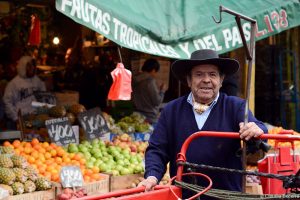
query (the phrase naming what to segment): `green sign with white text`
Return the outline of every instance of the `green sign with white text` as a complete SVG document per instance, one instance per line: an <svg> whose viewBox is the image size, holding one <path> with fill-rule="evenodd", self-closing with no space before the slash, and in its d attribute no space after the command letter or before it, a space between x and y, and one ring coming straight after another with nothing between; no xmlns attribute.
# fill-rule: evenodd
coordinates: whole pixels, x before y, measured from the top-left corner
<svg viewBox="0 0 300 200"><path fill-rule="evenodd" d="M222 13L222 23L216 24L211 17L219 18L219 6L221 5L229 9L256 20L257 24L256 40L262 39L300 25L300 4L298 0L242 0L236 1L214 0L126 0L56 0L56 9L77 22L103 35L107 38L124 47L154 55L179 59L190 57L191 52L200 49L213 49L221 53L228 52L242 46L242 41L234 17L226 13ZM242 26L247 41L250 41L250 23L242 20Z"/></svg>

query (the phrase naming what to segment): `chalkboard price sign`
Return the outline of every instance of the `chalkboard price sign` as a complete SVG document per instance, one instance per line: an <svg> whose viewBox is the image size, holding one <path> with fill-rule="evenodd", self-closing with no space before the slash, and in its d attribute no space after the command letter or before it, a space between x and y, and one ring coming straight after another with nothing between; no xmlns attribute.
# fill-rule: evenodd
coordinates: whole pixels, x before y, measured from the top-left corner
<svg viewBox="0 0 300 200"><path fill-rule="evenodd" d="M77 166L65 166L61 168L60 174L60 178L62 185L64 188L69 187L81 187L83 184L83 177L80 168Z"/></svg>
<svg viewBox="0 0 300 200"><path fill-rule="evenodd" d="M78 117L79 121L83 128L86 134L88 140L90 140L101 137L103 135L109 132L109 130L105 120L101 113L101 112L100 108L94 108L89 110L88 110L79 114Z"/></svg>
<svg viewBox="0 0 300 200"><path fill-rule="evenodd" d="M51 141L52 142L58 145L63 146L67 145L71 143L79 143L78 139L77 139L69 121L67 117L62 117L64 118L57 118L44 121L47 128L49 137L50 137Z"/></svg>

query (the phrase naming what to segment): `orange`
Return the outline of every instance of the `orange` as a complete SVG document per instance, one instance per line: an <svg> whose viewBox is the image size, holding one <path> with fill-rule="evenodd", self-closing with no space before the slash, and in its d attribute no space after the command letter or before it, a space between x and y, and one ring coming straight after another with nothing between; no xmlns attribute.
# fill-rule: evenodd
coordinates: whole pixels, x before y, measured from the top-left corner
<svg viewBox="0 0 300 200"><path fill-rule="evenodd" d="M50 172L46 171L44 174L44 178L45 177L51 180L52 176Z"/></svg>
<svg viewBox="0 0 300 200"><path fill-rule="evenodd" d="M43 142L42 145L44 148L49 147L49 143L47 142Z"/></svg>
<svg viewBox="0 0 300 200"><path fill-rule="evenodd" d="M24 144L25 149L26 148L32 148L32 147L31 143L27 142Z"/></svg>
<svg viewBox="0 0 300 200"><path fill-rule="evenodd" d="M3 144L3 146L11 146L12 145L9 141L5 141Z"/></svg>
<svg viewBox="0 0 300 200"><path fill-rule="evenodd" d="M51 156L54 157L58 154L57 153L55 149L51 149L50 152Z"/></svg>
<svg viewBox="0 0 300 200"><path fill-rule="evenodd" d="M35 144L39 144L39 140L37 138L33 138L31 141L32 146L37 145Z"/></svg>
<svg viewBox="0 0 300 200"><path fill-rule="evenodd" d="M101 180L101 177L99 173L94 173L96 174L92 174L91 177L94 181L98 181Z"/></svg>
<svg viewBox="0 0 300 200"><path fill-rule="evenodd" d="M60 147L59 147L55 150L57 151L57 155L61 157L66 154L65 150Z"/></svg>
<svg viewBox="0 0 300 200"><path fill-rule="evenodd" d="M39 154L38 151L32 151L30 155L35 158L38 159L39 158Z"/></svg>
<svg viewBox="0 0 300 200"><path fill-rule="evenodd" d="M93 173L99 173L100 172L99 167L95 166L94 165L92 169Z"/></svg>
<svg viewBox="0 0 300 200"><path fill-rule="evenodd" d="M42 146L38 151L43 154L47 153L46 152L46 151Z"/></svg>
<svg viewBox="0 0 300 200"><path fill-rule="evenodd" d="M14 147L15 148L19 147L21 144L20 140L14 140L12 144Z"/></svg>
<svg viewBox="0 0 300 200"><path fill-rule="evenodd" d="M35 163L35 158L31 156L28 157L28 162L31 164Z"/></svg>
<svg viewBox="0 0 300 200"><path fill-rule="evenodd" d="M59 175L57 174L52 174L51 179L52 177L52 181L59 182L60 182Z"/></svg>
<svg viewBox="0 0 300 200"><path fill-rule="evenodd" d="M40 144L35 144L34 143L33 148L38 151L42 148Z"/></svg>
<svg viewBox="0 0 300 200"><path fill-rule="evenodd" d="M58 146L54 143L50 143L50 146L54 149L56 149Z"/></svg>
<svg viewBox="0 0 300 200"><path fill-rule="evenodd" d="M84 178L84 182L90 182L91 181L91 177L87 175L84 175L83 178Z"/></svg>
<svg viewBox="0 0 300 200"><path fill-rule="evenodd" d="M81 165L85 165L86 161L84 158L81 158L79 161Z"/></svg>
<svg viewBox="0 0 300 200"><path fill-rule="evenodd" d="M30 147L25 147L24 152L24 153L29 154L34 150Z"/></svg>
<svg viewBox="0 0 300 200"><path fill-rule="evenodd" d="M16 149L14 150L15 154L20 155L21 151L18 149Z"/></svg>
<svg viewBox="0 0 300 200"><path fill-rule="evenodd" d="M46 152L44 156L45 156L46 160L47 159L51 158L52 155L48 152Z"/></svg>
<svg viewBox="0 0 300 200"><path fill-rule="evenodd" d="M80 161L81 157L81 155L79 154L75 154L73 158L75 160Z"/></svg>
<svg viewBox="0 0 300 200"><path fill-rule="evenodd" d="M61 157L57 157L56 156L55 161L57 164L61 164L63 160L62 159Z"/></svg>

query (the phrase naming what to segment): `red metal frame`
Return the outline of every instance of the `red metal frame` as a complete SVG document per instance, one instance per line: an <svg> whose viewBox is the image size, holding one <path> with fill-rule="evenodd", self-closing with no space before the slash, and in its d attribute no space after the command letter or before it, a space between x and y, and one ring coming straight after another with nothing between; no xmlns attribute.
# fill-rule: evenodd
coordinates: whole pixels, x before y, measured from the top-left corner
<svg viewBox="0 0 300 200"><path fill-rule="evenodd" d="M185 140L184 144L183 144L180 152L177 156L177 162L186 162L186 157L185 157L187 149L190 143L195 139L201 137L217 137L232 138L236 138L236 139L240 138L240 134L235 132L222 132L204 131L200 131L194 133ZM289 134L293 134L293 130L285 130L280 133L282 134L263 134L258 138L261 139L274 139L283 141L287 141L287 142L295 140L300 140L300 136L293 135L289 135ZM176 180L181 181L182 179L183 170L183 166L179 165L177 169L177 176Z"/></svg>

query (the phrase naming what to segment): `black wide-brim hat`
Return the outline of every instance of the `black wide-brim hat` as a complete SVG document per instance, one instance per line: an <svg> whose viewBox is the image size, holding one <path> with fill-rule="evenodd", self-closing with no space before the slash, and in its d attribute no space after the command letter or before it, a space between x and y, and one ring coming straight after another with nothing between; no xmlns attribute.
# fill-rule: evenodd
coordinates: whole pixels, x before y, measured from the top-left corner
<svg viewBox="0 0 300 200"><path fill-rule="evenodd" d="M193 67L198 65L205 64L210 64L218 66L220 71L226 75L231 75L237 72L239 68L239 63L237 60L228 58L220 58L217 52L213 50L208 49L204 49L202 50L198 50L192 53L190 59L177 60L172 64L171 69L176 78L183 82L186 82L186 78L187 74L191 71Z"/></svg>

